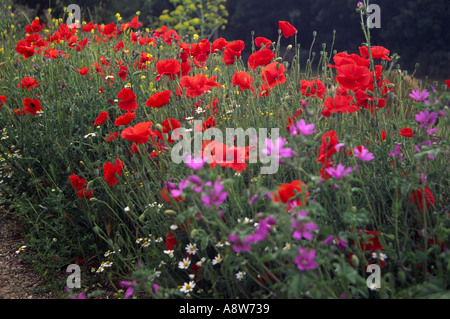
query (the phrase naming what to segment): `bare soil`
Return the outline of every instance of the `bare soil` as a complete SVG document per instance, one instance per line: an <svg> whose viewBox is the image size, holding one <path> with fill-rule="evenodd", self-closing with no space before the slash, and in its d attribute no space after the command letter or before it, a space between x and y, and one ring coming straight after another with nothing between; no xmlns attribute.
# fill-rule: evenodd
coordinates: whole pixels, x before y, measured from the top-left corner
<svg viewBox="0 0 450 319"><path fill-rule="evenodd" d="M43 280L37 273L32 265L28 263L16 252L24 243L23 237L19 224L7 213L1 210L0 215L0 299L53 299L57 297L51 292L47 292L41 288L46 286Z"/></svg>

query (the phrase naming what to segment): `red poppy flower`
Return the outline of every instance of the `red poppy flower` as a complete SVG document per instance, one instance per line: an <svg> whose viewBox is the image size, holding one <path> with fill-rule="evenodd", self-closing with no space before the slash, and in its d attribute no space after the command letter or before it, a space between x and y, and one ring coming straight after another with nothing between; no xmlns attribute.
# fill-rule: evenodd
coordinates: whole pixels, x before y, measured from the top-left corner
<svg viewBox="0 0 450 319"><path fill-rule="evenodd" d="M30 25L25 26L25 32L30 34L39 32L40 31L43 29L44 29L45 25L44 22L41 26L39 23L39 19L34 19L31 23Z"/></svg>
<svg viewBox="0 0 450 319"><path fill-rule="evenodd" d="M402 128L400 131L400 135L404 136L405 137L413 137L413 132L411 128Z"/></svg>
<svg viewBox="0 0 450 319"><path fill-rule="evenodd" d="M357 106L351 103L353 98L349 94L348 96L340 95L335 95L334 100L331 96L327 98L324 102L324 104L325 110L322 110L321 112L323 116L328 117L333 113L350 113L358 111L360 108Z"/></svg>
<svg viewBox="0 0 450 319"><path fill-rule="evenodd" d="M272 192L272 198L274 202L281 202L285 204L291 202L295 197L299 193L305 192L305 197L303 202L299 201L296 202L297 206L306 205L306 200L309 195L306 184L299 180L295 180L291 182L284 184L278 186L277 191Z"/></svg>
<svg viewBox="0 0 450 319"><path fill-rule="evenodd" d="M335 61L335 65L334 65L329 64L328 66L334 68L338 68L343 65L348 64L356 64L360 66L370 67L370 61L367 59L359 56L359 55L352 53L354 54L349 54L345 52L338 52L333 58L334 63Z"/></svg>
<svg viewBox="0 0 450 319"><path fill-rule="evenodd" d="M253 79L251 75L244 71L237 72L235 69L235 73L232 79L232 85L237 86L239 85L240 89L240 91L245 91L243 90L248 89L254 91L255 91L255 89L251 84L253 83Z"/></svg>
<svg viewBox="0 0 450 319"><path fill-rule="evenodd" d="M210 167L213 168L217 165L224 167L231 168L237 172L241 172L247 168L247 162L245 162L249 160L249 147L237 147L233 145L230 146L226 144L213 140L214 141L209 140L202 142L202 152L201 157L207 159L208 163L210 163Z"/></svg>
<svg viewBox="0 0 450 319"><path fill-rule="evenodd" d="M284 83L286 80L286 78L284 74L285 68L283 65L277 62L272 62L263 68L261 75L262 80L272 88L273 87L280 84Z"/></svg>
<svg viewBox="0 0 450 319"><path fill-rule="evenodd" d="M115 23L111 23L104 26L102 32L103 34L111 37L114 36L117 30Z"/></svg>
<svg viewBox="0 0 450 319"><path fill-rule="evenodd" d="M26 112L33 115L39 114L37 113L41 111L41 105L38 99L31 100L33 99L27 97L23 99L24 113Z"/></svg>
<svg viewBox="0 0 450 319"><path fill-rule="evenodd" d="M248 67L254 70L259 66L264 66L271 62L271 61L276 55L269 49L262 49L260 50L255 52L250 55L248 61Z"/></svg>
<svg viewBox="0 0 450 319"><path fill-rule="evenodd" d="M204 122L200 124L200 122L195 128L195 132L203 132L207 130L216 126L216 122L214 117L209 117L209 118L204 121Z"/></svg>
<svg viewBox="0 0 450 319"><path fill-rule="evenodd" d="M126 81L127 77L127 73L128 69L125 65L121 65L119 68L118 75L120 79L124 82Z"/></svg>
<svg viewBox="0 0 450 319"><path fill-rule="evenodd" d="M326 91L326 88L322 81L318 79L315 79L311 81L305 80L301 80L300 82L301 86L300 89L302 93L302 95L307 96L315 96L320 98L323 99Z"/></svg>
<svg viewBox="0 0 450 319"><path fill-rule="evenodd" d="M121 160L117 158L116 160L116 164L115 165L110 162L105 163L103 167L104 180L108 181L107 182L107 185L111 186L116 185L118 181L116 175L116 174L120 176L122 174L124 165L122 161Z"/></svg>
<svg viewBox="0 0 450 319"><path fill-rule="evenodd" d="M366 109L371 111L372 115L373 113L376 105L377 108L382 108L386 105L386 101L382 98L374 97L366 93L366 91L361 89L358 89L355 93L355 98L358 104L358 105L362 106Z"/></svg>
<svg viewBox="0 0 450 319"><path fill-rule="evenodd" d="M279 30L281 30L281 34L286 38L287 38L294 35L297 30L296 28L292 26L289 22L285 21L280 21L278 22Z"/></svg>
<svg viewBox="0 0 450 319"><path fill-rule="evenodd" d="M177 245L177 241L173 233L174 232L170 232L166 235L166 239L165 241L167 250L173 250L176 245Z"/></svg>
<svg viewBox="0 0 450 319"><path fill-rule="evenodd" d="M357 89L366 90L369 86L373 78L372 74L368 68L364 66L360 66L354 63L349 64L345 64L337 68L337 73L336 80L342 88L354 91L354 93Z"/></svg>
<svg viewBox="0 0 450 319"><path fill-rule="evenodd" d="M35 79L31 77L24 77L18 85L19 88L26 88L29 90L31 90L38 85Z"/></svg>
<svg viewBox="0 0 450 319"><path fill-rule="evenodd" d="M148 142L151 131L150 126L154 123L150 122L142 122L130 127L128 127L124 129L121 133L121 137L133 142L140 144L143 144Z"/></svg>
<svg viewBox="0 0 450 319"><path fill-rule="evenodd" d="M338 143L337 135L336 134L334 130L333 130L326 132L322 137L322 143L319 150L319 153L317 161L323 163L323 164L328 160L330 159L332 155L336 152L336 148L335 147Z"/></svg>
<svg viewBox="0 0 450 319"><path fill-rule="evenodd" d="M449 88L450 90L450 78L449 80L445 80L445 81L447 88Z"/></svg>
<svg viewBox="0 0 450 319"><path fill-rule="evenodd" d="M118 104L118 107L123 110L128 111L133 111L137 109L138 105L136 101L136 96L130 88L124 88L118 93L117 98L121 100Z"/></svg>
<svg viewBox="0 0 450 319"><path fill-rule="evenodd" d="M34 51L36 47L34 44L32 44L25 40L21 40L16 44L15 51L18 52L20 54L26 59L30 58L36 52Z"/></svg>
<svg viewBox="0 0 450 319"><path fill-rule="evenodd" d="M225 48L224 47L229 43L223 37L216 39L211 45L211 51L212 53L216 53L216 51L221 51Z"/></svg>
<svg viewBox="0 0 450 319"><path fill-rule="evenodd" d="M90 32L94 29L96 28L96 24L95 26L92 22L90 22L88 23L82 27L82 31L85 32Z"/></svg>
<svg viewBox="0 0 450 319"><path fill-rule="evenodd" d="M411 203L415 203L420 210L423 211L424 207L424 203L429 210L430 206L435 206L435 200L433 195L427 186L425 186L423 192L419 189L413 190L410 196L410 201Z"/></svg>
<svg viewBox="0 0 450 319"><path fill-rule="evenodd" d="M86 180L83 178L78 177L76 174L72 174L69 178L71 182L72 187L78 190L78 189L82 189L86 184Z"/></svg>
<svg viewBox="0 0 450 319"><path fill-rule="evenodd" d="M186 88L186 97L195 97L199 96L213 87L221 87L221 85L215 82L216 76L212 77L208 79L205 74L199 74L195 76L183 76L180 80L180 86Z"/></svg>
<svg viewBox="0 0 450 319"><path fill-rule="evenodd" d="M180 76L180 72L181 68L180 63L178 60L172 59L166 59L168 60L163 60L158 62L156 65L157 75L155 79L157 81L159 81L162 76L165 75L171 80L175 80L175 76Z"/></svg>
<svg viewBox="0 0 450 319"><path fill-rule="evenodd" d="M371 54L373 59L378 59L391 61L392 60L388 56L390 52L389 50L381 46L372 46L371 49ZM363 47L359 47L360 55L365 58L368 58L369 56L368 48L365 46L361 46Z"/></svg>
<svg viewBox="0 0 450 319"><path fill-rule="evenodd" d="M135 112L127 112L127 113L123 115L116 118L115 123L116 126L120 126L129 124L135 117Z"/></svg>
<svg viewBox="0 0 450 319"><path fill-rule="evenodd" d="M379 233L380 232L376 230L372 231L364 230L363 232L368 235L372 235L372 237L366 242L360 242L361 248L362 249L366 251L375 251L384 250L378 238ZM356 231L359 232L359 231L360 230Z"/></svg>
<svg viewBox="0 0 450 319"><path fill-rule="evenodd" d="M162 123L163 128L162 133L164 134L168 134L168 139L166 140L170 143L175 143L175 142L171 137L170 131L171 132L176 129L181 127L181 123L177 120L173 118L170 118L165 120Z"/></svg>
<svg viewBox="0 0 450 319"><path fill-rule="evenodd" d="M273 42L269 39L264 37L256 37L254 41L257 48L261 48L263 44L265 48L269 48L272 43Z"/></svg>
<svg viewBox="0 0 450 319"><path fill-rule="evenodd" d="M0 109L6 102L6 96L2 95L0 95Z"/></svg>
<svg viewBox="0 0 450 319"><path fill-rule="evenodd" d="M241 52L244 48L245 47L245 43L241 40L237 40L232 42L231 42L226 45L223 54L223 58L222 60L225 65L232 65L235 61L241 57Z"/></svg>
<svg viewBox="0 0 450 319"><path fill-rule="evenodd" d="M90 70L86 67L84 67L80 69L75 70L79 73L79 74L83 76L87 74L89 71Z"/></svg>
<svg viewBox="0 0 450 319"><path fill-rule="evenodd" d="M77 190L76 195L81 198L85 198L89 199L93 197L93 191L86 188L82 188L82 189Z"/></svg>
<svg viewBox="0 0 450 319"><path fill-rule="evenodd" d="M136 29L143 25L142 23L138 22L138 20L139 16L134 17L131 21L132 22L127 23L127 27L131 28Z"/></svg>
<svg viewBox="0 0 450 319"><path fill-rule="evenodd" d="M171 92L170 90L166 90L162 92L158 92L149 97L149 98L145 104L147 106L156 108L160 108L163 106L168 104L170 99Z"/></svg>
<svg viewBox="0 0 450 319"><path fill-rule="evenodd" d="M104 121L106 121L108 117L108 113L104 111L102 111L97 117L93 124L94 126L96 125L100 125L104 123L106 122Z"/></svg>

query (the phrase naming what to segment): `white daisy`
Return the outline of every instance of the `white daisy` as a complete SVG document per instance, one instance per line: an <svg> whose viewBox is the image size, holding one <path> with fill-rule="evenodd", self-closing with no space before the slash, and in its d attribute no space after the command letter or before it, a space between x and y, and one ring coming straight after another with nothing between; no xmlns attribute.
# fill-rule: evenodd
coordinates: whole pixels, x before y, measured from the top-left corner
<svg viewBox="0 0 450 319"><path fill-rule="evenodd" d="M212 261L212 264L215 265L221 262L222 260L221 256L220 255L219 253Z"/></svg>
<svg viewBox="0 0 450 319"><path fill-rule="evenodd" d="M186 294L192 291L195 286L195 282L193 281L188 282L190 283L186 283L186 281L180 289L180 291L186 293Z"/></svg>
<svg viewBox="0 0 450 319"><path fill-rule="evenodd" d="M187 269L189 266L191 262L189 258L184 258L183 260L178 263L178 267L181 269Z"/></svg>

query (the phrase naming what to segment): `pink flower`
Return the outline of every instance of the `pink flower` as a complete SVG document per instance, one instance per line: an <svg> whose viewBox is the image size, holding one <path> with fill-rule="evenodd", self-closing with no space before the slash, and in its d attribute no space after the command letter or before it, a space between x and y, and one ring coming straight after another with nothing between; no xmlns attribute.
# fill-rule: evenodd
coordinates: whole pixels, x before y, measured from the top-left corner
<svg viewBox="0 0 450 319"><path fill-rule="evenodd" d="M316 251L314 250L308 252L305 248L299 247L298 248L300 254L296 255L295 262L299 270L303 271L306 270L310 270L314 269L318 266L317 262L314 261L316 255Z"/></svg>
<svg viewBox="0 0 450 319"><path fill-rule="evenodd" d="M355 157L362 161L370 161L374 159L375 158L373 154L369 152L369 150L363 146L357 146L357 147L353 149Z"/></svg>

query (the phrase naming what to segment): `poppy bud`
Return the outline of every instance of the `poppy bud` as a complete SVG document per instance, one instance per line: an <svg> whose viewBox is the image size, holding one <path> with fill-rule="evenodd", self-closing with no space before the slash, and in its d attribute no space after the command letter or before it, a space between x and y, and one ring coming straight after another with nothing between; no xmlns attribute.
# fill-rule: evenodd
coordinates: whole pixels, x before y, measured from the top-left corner
<svg viewBox="0 0 450 319"><path fill-rule="evenodd" d="M163 131L163 126L162 125L158 123L158 124L155 125L158 131L162 133Z"/></svg>
<svg viewBox="0 0 450 319"><path fill-rule="evenodd" d="M27 170L28 171L30 175L32 175L32 171L29 167Z"/></svg>
<svg viewBox="0 0 450 319"><path fill-rule="evenodd" d="M82 161L80 161L80 165L85 166L85 163Z"/></svg>
<svg viewBox="0 0 450 319"><path fill-rule="evenodd" d="M168 209L170 210L165 210L164 213L166 216L175 216L177 213L173 210L172 210Z"/></svg>
<svg viewBox="0 0 450 319"><path fill-rule="evenodd" d="M138 219L139 219L140 222L143 222L145 219L145 213L144 213L140 215Z"/></svg>
<svg viewBox="0 0 450 319"><path fill-rule="evenodd" d="M98 199L94 197L91 197L89 200L93 202L99 201L98 200Z"/></svg>
<svg viewBox="0 0 450 319"><path fill-rule="evenodd" d="M286 49L286 53L292 49L292 45L290 45L292 44L288 45Z"/></svg>
<svg viewBox="0 0 450 319"><path fill-rule="evenodd" d="M86 188L88 189L92 189L93 181L89 181L87 184Z"/></svg>
<svg viewBox="0 0 450 319"><path fill-rule="evenodd" d="M354 253L351 257L351 263L357 268L359 265L359 259Z"/></svg>

